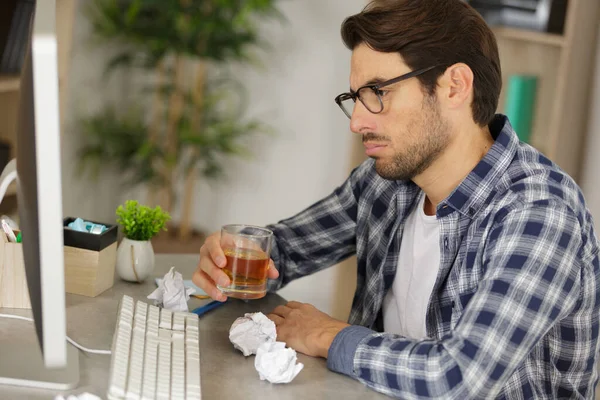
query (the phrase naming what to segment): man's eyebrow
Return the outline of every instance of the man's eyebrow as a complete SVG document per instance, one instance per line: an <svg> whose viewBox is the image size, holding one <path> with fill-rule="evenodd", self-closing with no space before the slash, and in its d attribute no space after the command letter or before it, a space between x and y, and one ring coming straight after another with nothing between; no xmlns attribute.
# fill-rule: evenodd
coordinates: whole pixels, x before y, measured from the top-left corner
<svg viewBox="0 0 600 400"><path fill-rule="evenodd" d="M379 77L374 77L359 87L362 87L370 85L375 85L386 81L390 79L387 78ZM351 87L349 91L354 92L354 91Z"/></svg>

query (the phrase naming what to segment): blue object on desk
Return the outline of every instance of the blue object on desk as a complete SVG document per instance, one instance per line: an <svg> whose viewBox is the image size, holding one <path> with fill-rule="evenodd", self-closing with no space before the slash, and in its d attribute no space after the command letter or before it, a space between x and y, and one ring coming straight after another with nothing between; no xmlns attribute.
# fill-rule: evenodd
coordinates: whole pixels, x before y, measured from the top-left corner
<svg viewBox="0 0 600 400"><path fill-rule="evenodd" d="M228 300L224 302L219 302L221 301L214 300L205 305L199 307L193 310L192 313L194 313L200 316L204 315L207 312L219 307L220 306L226 303Z"/></svg>

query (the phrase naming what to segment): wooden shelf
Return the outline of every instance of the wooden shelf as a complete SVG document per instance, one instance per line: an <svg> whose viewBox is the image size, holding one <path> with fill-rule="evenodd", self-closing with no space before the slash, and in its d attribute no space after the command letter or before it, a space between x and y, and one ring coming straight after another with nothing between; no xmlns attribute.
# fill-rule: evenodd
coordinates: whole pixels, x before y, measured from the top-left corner
<svg viewBox="0 0 600 400"><path fill-rule="evenodd" d="M18 91L20 86L20 77L18 76L0 76L0 93L11 92Z"/></svg>
<svg viewBox="0 0 600 400"><path fill-rule="evenodd" d="M554 34L507 27L494 27L492 31L496 34L497 38L501 38L510 39L529 42L552 46L561 47L565 46L567 42L564 36L558 34Z"/></svg>

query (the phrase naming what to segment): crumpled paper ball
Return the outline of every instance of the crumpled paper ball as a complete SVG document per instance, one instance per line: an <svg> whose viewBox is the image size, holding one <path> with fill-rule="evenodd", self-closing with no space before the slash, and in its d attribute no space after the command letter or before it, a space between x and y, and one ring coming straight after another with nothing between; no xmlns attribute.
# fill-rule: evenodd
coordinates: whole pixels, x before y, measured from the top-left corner
<svg viewBox="0 0 600 400"><path fill-rule="evenodd" d="M242 352L245 357L256 353L259 346L264 343L271 343L276 341L276 328L274 322L269 319L261 312L255 313L246 313L244 317L240 317L235 320L230 329L229 337L234 347Z"/></svg>
<svg viewBox="0 0 600 400"><path fill-rule="evenodd" d="M262 344L257 351L255 361L255 367L259 374L261 380L266 380L272 383L289 383L297 376L304 366L302 363L297 363L296 351L291 348L286 348L285 342L268 342Z"/></svg>
<svg viewBox="0 0 600 400"><path fill-rule="evenodd" d="M182 274L176 271L172 266L168 273L164 275L164 277L158 288L151 293L147 298L154 301L155 305L159 306L171 311L189 312L188 304L189 296L195 292L194 288L185 287Z"/></svg>

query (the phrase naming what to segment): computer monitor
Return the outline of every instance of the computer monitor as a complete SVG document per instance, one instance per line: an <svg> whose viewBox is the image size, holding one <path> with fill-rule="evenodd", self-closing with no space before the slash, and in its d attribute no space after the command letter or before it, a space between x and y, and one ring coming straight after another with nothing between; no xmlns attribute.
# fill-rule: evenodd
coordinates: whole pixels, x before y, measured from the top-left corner
<svg viewBox="0 0 600 400"><path fill-rule="evenodd" d="M66 324L63 235L58 70L56 30L56 0L1 0L0 5L0 16L12 12L11 28L0 40L5 51L24 47L25 51L21 66L20 103L18 122L16 154L17 162L17 199L25 268L32 310L39 346L4 339L0 335L0 384L8 384L65 390L75 386L79 378L77 350L66 342ZM23 12L23 7L34 5L33 13ZM17 355L17 359L5 355ZM20 28L22 33L15 34Z"/></svg>

